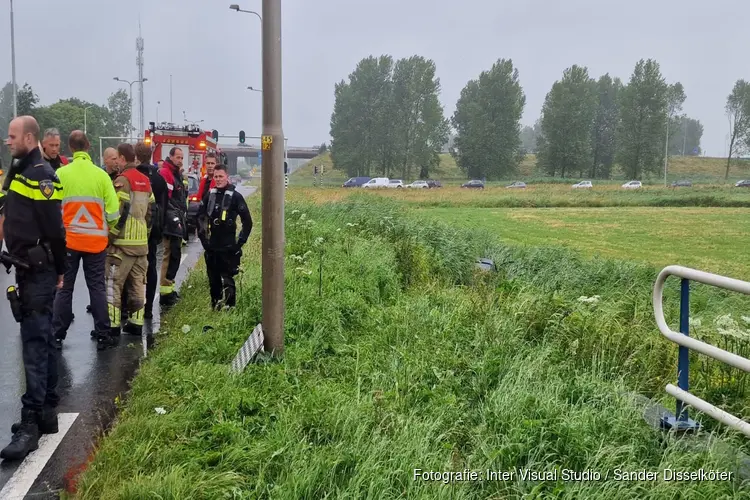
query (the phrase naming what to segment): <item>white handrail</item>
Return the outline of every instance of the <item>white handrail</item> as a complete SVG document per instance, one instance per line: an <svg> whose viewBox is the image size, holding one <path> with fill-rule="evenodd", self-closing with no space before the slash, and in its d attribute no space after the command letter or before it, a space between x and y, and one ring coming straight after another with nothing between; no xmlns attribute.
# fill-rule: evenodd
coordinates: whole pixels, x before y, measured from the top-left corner
<svg viewBox="0 0 750 500"><path fill-rule="evenodd" d="M681 266L668 266L661 271L654 286L653 297L653 303L655 318L660 331L668 340L745 371L750 373L750 360L670 329L664 316L663 309L663 290L666 279L671 275L706 284L750 295L750 283Z"/></svg>
<svg viewBox="0 0 750 500"><path fill-rule="evenodd" d="M702 412L703 412L726 425L739 431L750 437L750 424L720 409L700 398L669 383L666 387L667 393Z"/></svg>

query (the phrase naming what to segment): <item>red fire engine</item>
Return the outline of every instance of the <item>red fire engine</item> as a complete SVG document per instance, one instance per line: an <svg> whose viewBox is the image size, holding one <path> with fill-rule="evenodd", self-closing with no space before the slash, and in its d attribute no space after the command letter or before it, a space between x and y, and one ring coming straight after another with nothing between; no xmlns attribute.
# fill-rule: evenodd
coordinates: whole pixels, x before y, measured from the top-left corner
<svg viewBox="0 0 750 500"><path fill-rule="evenodd" d="M157 125L153 122L149 122L150 128L144 132L144 142L152 147L152 154L153 162L156 163L167 158L172 147L180 147L183 151L183 167L186 173L195 174L202 177L205 173L205 157L207 152L212 152L220 156L221 152L218 143L218 132L201 130L197 125L178 126L170 123L162 123Z"/></svg>

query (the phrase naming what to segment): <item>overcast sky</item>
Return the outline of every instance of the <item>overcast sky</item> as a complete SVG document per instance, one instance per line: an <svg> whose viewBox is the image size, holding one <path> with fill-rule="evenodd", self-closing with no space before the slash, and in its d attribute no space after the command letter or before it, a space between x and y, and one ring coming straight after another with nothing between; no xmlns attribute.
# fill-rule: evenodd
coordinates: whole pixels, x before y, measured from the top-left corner
<svg viewBox="0 0 750 500"><path fill-rule="evenodd" d="M531 125L538 117L546 93L565 68L575 63L587 66L594 78L606 72L627 81L638 58L656 58L669 82L682 81L688 96L684 111L704 124L703 146L709 156L725 156L727 127L723 106L736 78L750 78L750 68L745 61L750 2L739 0L634 0L622 1L600 0L282 0L283 97L284 130L290 145L307 146L328 141L334 83L347 77L362 57L387 53L397 58L418 54L436 61L446 116L451 116L462 87L499 58L511 58L518 68L527 100L523 122ZM112 78L137 79L135 46L139 14L145 43L145 122L155 120L159 100L159 120L170 119L170 73L173 77L173 120L182 123L184 109L188 120L204 120L203 127L218 129L222 135L236 135L241 128L250 136L258 136L261 128L261 94L246 90L247 85L262 88L259 18L229 10L230 0L15 0L17 81L31 83L45 105L72 96L104 104L108 95L122 86ZM9 0L1 0L0 80L10 81ZM239 0L242 9L261 11L261 0ZM133 119L137 126L137 100Z"/></svg>

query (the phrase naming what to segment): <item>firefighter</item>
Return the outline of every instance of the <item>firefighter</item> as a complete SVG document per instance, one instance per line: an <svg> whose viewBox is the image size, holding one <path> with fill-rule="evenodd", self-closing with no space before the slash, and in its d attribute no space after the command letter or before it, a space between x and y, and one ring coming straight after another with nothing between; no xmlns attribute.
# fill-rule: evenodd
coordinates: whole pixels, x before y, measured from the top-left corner
<svg viewBox="0 0 750 500"><path fill-rule="evenodd" d="M9 254L26 263L26 268L16 266L17 290L8 290L14 316L20 324L26 390L22 398L21 421L13 425L11 442L0 452L0 457L9 460L22 460L30 452L38 448L40 433L54 433L58 431L58 425L56 409L59 399L57 392L58 370L51 324L53 298L56 290L62 287L65 268L65 229L63 225L61 207L63 188L54 170L44 159L39 146L39 125L32 116L21 116L12 120L8 128L7 144L13 157L19 161L9 171L3 185L5 194L3 230Z"/></svg>
<svg viewBox="0 0 750 500"><path fill-rule="evenodd" d="M144 319L153 319L152 310L159 276L157 258L158 248L162 241L162 230L168 198L166 181L159 174L157 169L149 164L152 152L150 147L142 142L135 145L136 158L140 164L136 169L148 177L155 200L151 216L151 229L148 242L148 268L146 284L146 301L144 309Z"/></svg>
<svg viewBox="0 0 750 500"><path fill-rule="evenodd" d="M52 167L55 171L62 166L67 165L68 161L66 157L60 155L61 140L59 131L55 128L50 128L45 130L41 144L44 158Z"/></svg>
<svg viewBox="0 0 750 500"><path fill-rule="evenodd" d="M124 333L141 336L142 332L145 300L145 291L148 263L148 242L151 225L152 206L155 201L148 177L137 170L135 149L132 144L122 143L117 147L119 164L123 166L114 184L120 203L120 219L115 227L110 230L111 245L108 252L107 263L107 281L112 290L109 305L109 318L112 325L112 336L119 335L121 313L120 309L122 293L127 281L127 298L129 313L128 321L123 328Z"/></svg>
<svg viewBox="0 0 750 500"><path fill-rule="evenodd" d="M57 171L65 190L62 203L63 217L67 235L67 266L65 274L65 285L55 297L53 326L57 347L61 348L72 319L72 298L76 278L81 260L89 294L94 326L91 336L97 340L99 350L116 345L117 339L110 337L110 322L107 312L107 292L105 286L105 270L109 229L115 225L119 218L119 206L116 193L108 175L92 161L87 151L91 145L83 131L77 130L70 133L68 144L73 154L73 161Z"/></svg>
<svg viewBox="0 0 750 500"><path fill-rule="evenodd" d="M202 200L207 191L216 186L213 177L214 169L217 164L217 158L215 153L210 152L206 154L205 164L206 174L201 179L198 192L198 198Z"/></svg>
<svg viewBox="0 0 750 500"><path fill-rule="evenodd" d="M198 235L205 250L204 256L206 264L211 297L212 308L219 309L222 305L233 308L236 303L236 294L234 276L238 273L242 247L249 237L252 229L252 219L246 203L242 195L236 191L233 185L229 184L227 171L225 165L216 165L213 176L216 186L208 191L202 200L198 212ZM238 216L242 223L242 229L238 237L236 222Z"/></svg>
<svg viewBox="0 0 750 500"><path fill-rule="evenodd" d="M183 179L181 170L183 165L183 151L178 147L172 147L167 158L164 162L159 172L166 182L168 200L164 218L163 233L163 257L161 269L160 292L160 304L168 307L174 305L180 297L175 290L175 280L180 264L182 243L186 235L186 220L188 199L187 194L187 179Z"/></svg>

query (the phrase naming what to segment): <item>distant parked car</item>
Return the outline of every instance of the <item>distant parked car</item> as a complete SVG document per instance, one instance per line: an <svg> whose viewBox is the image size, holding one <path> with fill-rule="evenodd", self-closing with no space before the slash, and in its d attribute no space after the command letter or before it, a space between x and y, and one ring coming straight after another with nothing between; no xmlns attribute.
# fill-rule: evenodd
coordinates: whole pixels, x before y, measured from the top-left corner
<svg viewBox="0 0 750 500"><path fill-rule="evenodd" d="M523 182L518 181L506 186L506 188L515 189L524 189L527 187L525 183Z"/></svg>
<svg viewBox="0 0 750 500"><path fill-rule="evenodd" d="M484 189L484 182L480 180L472 180L466 183L465 183L461 186L462 188L479 189Z"/></svg>
<svg viewBox="0 0 750 500"><path fill-rule="evenodd" d="M582 181L572 186L573 189L579 189L584 188L582 189L588 188L592 188L593 186L591 181Z"/></svg>
<svg viewBox="0 0 750 500"><path fill-rule="evenodd" d="M735 187L750 187L750 180L739 180L735 185Z"/></svg>
<svg viewBox="0 0 750 500"><path fill-rule="evenodd" d="M412 188L419 188L426 189L430 187L427 182L428 181L422 180L417 180L408 185L407 186L407 187Z"/></svg>
<svg viewBox="0 0 750 500"><path fill-rule="evenodd" d="M426 182L427 182L429 188L438 188L442 187L442 184L440 182L440 181L428 179Z"/></svg>
<svg viewBox="0 0 750 500"><path fill-rule="evenodd" d="M672 183L672 187L690 187L693 185L692 184L690 180L679 180Z"/></svg>
<svg viewBox="0 0 750 500"><path fill-rule="evenodd" d="M404 186L402 180L398 179L390 179L387 187L392 188L403 188Z"/></svg>
<svg viewBox="0 0 750 500"><path fill-rule="evenodd" d="M641 181L634 180L626 183L621 186L622 188L627 189L638 189L642 188L642 184Z"/></svg>
<svg viewBox="0 0 750 500"><path fill-rule="evenodd" d="M347 181L341 186L345 188L352 187L360 187L372 179L369 177L354 177L347 180Z"/></svg>
<svg viewBox="0 0 750 500"><path fill-rule="evenodd" d="M381 177L377 178L373 178L368 181L362 185L362 188L379 188L388 187L389 183L389 179L386 177Z"/></svg>

